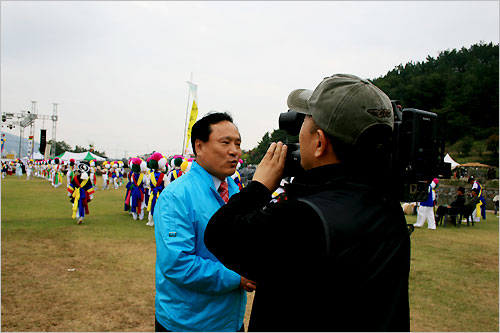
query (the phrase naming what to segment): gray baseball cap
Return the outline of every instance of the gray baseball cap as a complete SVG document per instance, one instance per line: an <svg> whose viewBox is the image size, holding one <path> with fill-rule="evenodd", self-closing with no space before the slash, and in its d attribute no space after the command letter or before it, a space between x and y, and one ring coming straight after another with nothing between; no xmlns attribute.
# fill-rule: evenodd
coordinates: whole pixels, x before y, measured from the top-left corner
<svg viewBox="0 0 500 333"><path fill-rule="evenodd" d="M391 101L387 95L369 81L350 74L336 74L324 79L313 91L305 89L296 89L289 94L287 103L289 108L298 112L311 115L315 123L326 132L344 143L353 145L364 131L374 125L383 124L393 128L394 119Z"/></svg>

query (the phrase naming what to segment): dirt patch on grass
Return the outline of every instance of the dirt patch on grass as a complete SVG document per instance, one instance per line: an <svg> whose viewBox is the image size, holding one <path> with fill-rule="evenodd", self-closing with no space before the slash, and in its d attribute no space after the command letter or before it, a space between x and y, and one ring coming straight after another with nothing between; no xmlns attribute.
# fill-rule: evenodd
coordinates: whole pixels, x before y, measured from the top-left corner
<svg viewBox="0 0 500 333"><path fill-rule="evenodd" d="M154 268L154 245L141 242L118 242L109 240L105 242L77 241L60 243L49 240L40 240L35 243L28 241L13 247L8 241L2 243L2 331L154 331Z"/></svg>

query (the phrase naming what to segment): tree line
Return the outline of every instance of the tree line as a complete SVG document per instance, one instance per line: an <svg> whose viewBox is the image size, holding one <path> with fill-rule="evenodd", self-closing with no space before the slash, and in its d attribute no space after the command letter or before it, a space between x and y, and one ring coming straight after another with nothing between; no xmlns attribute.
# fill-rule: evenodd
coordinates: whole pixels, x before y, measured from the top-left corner
<svg viewBox="0 0 500 333"><path fill-rule="evenodd" d="M91 144L90 143L88 148L86 148L82 146L76 145L74 149L68 144L64 141L56 141L56 146L55 155L57 156L65 152L71 152L78 153L90 151L95 154L102 157L107 158L106 154L103 150L102 152L95 149L93 145ZM47 143L53 145L53 140L51 140Z"/></svg>
<svg viewBox="0 0 500 333"><path fill-rule="evenodd" d="M492 43L487 44L481 42L470 47L443 51L435 58L428 56L425 61L400 64L383 76L370 80L381 89L392 99L399 100L403 108L414 108L433 112L438 115L438 122L439 134L445 141L447 149L461 140L460 152L469 153L474 141L482 141L482 152L490 151L483 156L483 162L487 162L493 165L498 165L499 97L499 46ZM288 137L284 131L275 130L266 133L255 148L243 154L249 164L258 164L263 157L270 143L277 140L292 142L297 142L297 137Z"/></svg>

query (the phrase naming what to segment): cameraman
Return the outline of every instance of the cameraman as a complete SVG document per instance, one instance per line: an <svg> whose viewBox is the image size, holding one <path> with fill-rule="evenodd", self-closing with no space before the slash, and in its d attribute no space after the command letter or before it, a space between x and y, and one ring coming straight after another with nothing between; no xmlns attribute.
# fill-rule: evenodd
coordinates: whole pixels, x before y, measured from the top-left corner
<svg viewBox="0 0 500 333"><path fill-rule="evenodd" d="M286 186L287 199L276 203L269 203L272 193L278 186L283 175L287 146L280 142L272 143L257 169L251 183L216 212L207 225L205 236L205 245L225 266L256 282L257 287L248 331L409 331L408 279L410 263L410 242L406 224L399 202L391 199L383 185L387 178L388 147L393 125L392 107L389 98L370 82L351 75L338 74L324 79L313 92L302 89L293 91L288 98L288 107L305 115L299 135L301 164L305 171Z"/></svg>

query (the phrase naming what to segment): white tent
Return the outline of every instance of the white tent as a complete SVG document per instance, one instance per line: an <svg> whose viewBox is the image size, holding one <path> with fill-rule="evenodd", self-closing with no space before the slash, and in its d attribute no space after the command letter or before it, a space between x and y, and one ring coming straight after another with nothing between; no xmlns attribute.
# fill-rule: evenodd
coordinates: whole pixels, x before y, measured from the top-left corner
<svg viewBox="0 0 500 333"><path fill-rule="evenodd" d="M32 158L35 160L40 160L44 159L44 155L38 152L34 152ZM21 161L25 164L27 164L27 161L30 159L28 158L30 157L26 156L22 158L21 157Z"/></svg>
<svg viewBox="0 0 500 333"><path fill-rule="evenodd" d="M451 169L453 169L460 165L460 164L453 160L449 154L447 153L445 157L444 158L444 162L451 163Z"/></svg>
<svg viewBox="0 0 500 333"><path fill-rule="evenodd" d="M88 161L92 159L96 159L98 161L105 161L106 159L97 155L96 155L91 152L73 153L75 152L64 152L64 153L57 156L58 157L62 160L67 161L68 161L73 158L75 161L79 161L86 160Z"/></svg>

